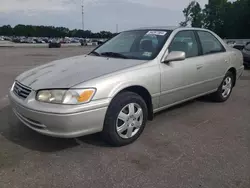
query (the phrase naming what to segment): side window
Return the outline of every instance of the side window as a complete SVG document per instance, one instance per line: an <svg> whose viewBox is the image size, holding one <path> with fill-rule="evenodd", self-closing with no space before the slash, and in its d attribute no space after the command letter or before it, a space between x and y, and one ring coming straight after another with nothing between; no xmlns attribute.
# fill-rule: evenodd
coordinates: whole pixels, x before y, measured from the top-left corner
<svg viewBox="0 0 250 188"><path fill-rule="evenodd" d="M186 53L186 57L194 57L199 55L198 44L195 35L193 31L180 31L180 32L176 34L174 38L169 47L169 52L174 51L182 51Z"/></svg>
<svg viewBox="0 0 250 188"><path fill-rule="evenodd" d="M224 48L217 38L210 33L205 31L197 31L198 35L200 39L203 51L203 54L209 54L221 52L224 52L225 50Z"/></svg>

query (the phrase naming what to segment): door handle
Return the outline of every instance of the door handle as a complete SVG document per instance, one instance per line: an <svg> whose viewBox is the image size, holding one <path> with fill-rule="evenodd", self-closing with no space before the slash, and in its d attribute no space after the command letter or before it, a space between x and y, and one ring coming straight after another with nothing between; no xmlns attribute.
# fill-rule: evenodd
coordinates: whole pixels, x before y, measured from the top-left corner
<svg viewBox="0 0 250 188"><path fill-rule="evenodd" d="M203 68L203 65L201 64L199 64L195 66L197 67L195 68L199 69Z"/></svg>

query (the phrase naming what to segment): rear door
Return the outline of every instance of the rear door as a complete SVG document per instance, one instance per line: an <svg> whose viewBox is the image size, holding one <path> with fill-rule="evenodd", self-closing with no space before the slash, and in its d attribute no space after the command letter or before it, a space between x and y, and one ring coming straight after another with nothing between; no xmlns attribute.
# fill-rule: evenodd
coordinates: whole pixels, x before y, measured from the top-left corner
<svg viewBox="0 0 250 188"><path fill-rule="evenodd" d="M216 36L209 32L207 31L200 30L196 31L200 44L202 51L202 61L201 61L196 65L197 67L197 78L200 79L199 82L200 87L199 88L202 92L203 93L211 91L217 89L222 81L229 66L230 55L228 53Z"/></svg>

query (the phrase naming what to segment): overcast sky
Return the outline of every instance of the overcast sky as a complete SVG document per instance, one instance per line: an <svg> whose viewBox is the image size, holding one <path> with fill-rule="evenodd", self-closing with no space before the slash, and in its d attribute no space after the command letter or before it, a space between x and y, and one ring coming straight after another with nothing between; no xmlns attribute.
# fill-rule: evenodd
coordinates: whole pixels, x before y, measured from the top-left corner
<svg viewBox="0 0 250 188"><path fill-rule="evenodd" d="M144 26L173 26L178 25L179 22L183 20L183 16L182 11L191 0L85 0L85 28L94 31L107 30L115 32L117 23L119 26L119 31ZM46 25L62 26L71 28L81 28L81 8L82 0L0 0L0 25L10 24L13 25L19 24ZM209 0L197 0L203 6Z"/></svg>

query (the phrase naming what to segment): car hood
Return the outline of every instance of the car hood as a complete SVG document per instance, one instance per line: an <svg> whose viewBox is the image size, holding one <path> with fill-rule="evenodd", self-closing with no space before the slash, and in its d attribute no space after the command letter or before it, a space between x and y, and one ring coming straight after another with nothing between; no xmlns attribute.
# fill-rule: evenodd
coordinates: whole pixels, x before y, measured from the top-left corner
<svg viewBox="0 0 250 188"><path fill-rule="evenodd" d="M115 72L120 70L138 65L144 63L145 61L140 60L122 59L114 58L100 57L87 55L78 56L54 61L48 64L43 65L30 70L25 72L16 78L16 80L25 85L30 87L35 90L41 89L62 88L69 88L81 83L104 75Z"/></svg>

